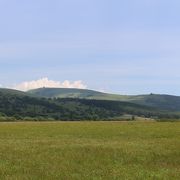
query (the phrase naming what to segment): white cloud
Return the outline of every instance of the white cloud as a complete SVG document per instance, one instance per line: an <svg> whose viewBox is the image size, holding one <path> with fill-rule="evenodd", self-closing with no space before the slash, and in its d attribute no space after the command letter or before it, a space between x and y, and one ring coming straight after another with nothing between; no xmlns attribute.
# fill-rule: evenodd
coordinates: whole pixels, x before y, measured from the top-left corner
<svg viewBox="0 0 180 180"><path fill-rule="evenodd" d="M25 91L32 89L40 88L44 87L59 88L73 88L82 89L86 89L87 87L86 85L82 83L83 82L79 80L77 81L71 82L67 80L66 80L63 82L56 81L50 80L46 77L44 78L38 79L38 80L23 82L14 86L13 88L18 90Z"/></svg>

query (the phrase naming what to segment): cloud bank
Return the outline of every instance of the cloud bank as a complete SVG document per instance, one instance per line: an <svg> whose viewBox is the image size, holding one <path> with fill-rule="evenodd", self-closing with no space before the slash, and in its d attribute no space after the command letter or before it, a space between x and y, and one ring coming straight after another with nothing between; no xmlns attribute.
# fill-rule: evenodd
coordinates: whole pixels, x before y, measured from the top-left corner
<svg viewBox="0 0 180 180"><path fill-rule="evenodd" d="M14 86L13 88L18 90L25 91L29 90L34 89L45 87L56 88L70 88L85 89L88 87L80 80L72 82L71 82L67 80L66 80L63 82L56 81L50 80L46 77L44 78L38 79L38 80L23 82Z"/></svg>

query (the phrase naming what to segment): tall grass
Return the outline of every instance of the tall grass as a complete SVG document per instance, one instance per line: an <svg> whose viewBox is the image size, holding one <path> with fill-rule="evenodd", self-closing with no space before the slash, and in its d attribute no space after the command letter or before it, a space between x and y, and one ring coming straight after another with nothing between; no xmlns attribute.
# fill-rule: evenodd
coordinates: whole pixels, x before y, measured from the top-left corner
<svg viewBox="0 0 180 180"><path fill-rule="evenodd" d="M40 122L24 122L16 123L0 123L0 179L23 179L44 180L48 179L77 180L105 180L111 179L115 180L122 179L148 179L180 179L180 122L171 123L153 122Z"/></svg>

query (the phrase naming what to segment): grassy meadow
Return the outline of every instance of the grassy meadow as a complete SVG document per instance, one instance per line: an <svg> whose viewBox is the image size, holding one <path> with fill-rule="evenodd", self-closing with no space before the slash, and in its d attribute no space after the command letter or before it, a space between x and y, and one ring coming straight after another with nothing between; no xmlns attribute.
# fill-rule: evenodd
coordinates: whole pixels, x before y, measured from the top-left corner
<svg viewBox="0 0 180 180"><path fill-rule="evenodd" d="M136 179L140 180L157 179L169 180L180 179L180 122L16 122L14 123L0 123L0 179L4 180L24 180L28 179L37 180L55 179L70 180L110 180L108 179L116 180L123 179L127 180Z"/></svg>

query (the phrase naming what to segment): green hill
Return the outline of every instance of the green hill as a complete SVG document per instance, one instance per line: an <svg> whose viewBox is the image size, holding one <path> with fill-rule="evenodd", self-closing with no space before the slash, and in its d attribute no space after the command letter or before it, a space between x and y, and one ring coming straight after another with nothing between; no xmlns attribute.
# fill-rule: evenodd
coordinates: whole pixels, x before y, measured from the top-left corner
<svg viewBox="0 0 180 180"><path fill-rule="evenodd" d="M68 89L48 88L44 88L33 90L27 92L23 92L15 90L9 89L4 89L0 88L0 116L9 117L14 117L17 119L26 119L30 118L43 119L68 120L102 120L119 119L125 115L129 115L129 117L136 116L150 117L169 118L180 118L180 102L179 97L174 96L162 95L155 95L125 96L108 94L90 90Z"/></svg>
<svg viewBox="0 0 180 180"><path fill-rule="evenodd" d="M39 88L41 89L37 89L29 91L28 92L29 94L38 96L42 97L51 98L57 97L55 98L73 98L88 99L103 100L107 100L120 101L129 102L137 104L142 105L153 107L165 110L176 111L180 111L180 98L179 96L161 95L157 94L141 95L134 96L120 95L104 93L96 91L91 90L79 89L58 88L57 88Z"/></svg>
<svg viewBox="0 0 180 180"><path fill-rule="evenodd" d="M132 97L126 100L126 101L138 104L154 107L171 111L180 111L180 98L179 96L163 95L155 94L151 94L149 95L141 95Z"/></svg>
<svg viewBox="0 0 180 180"><path fill-rule="evenodd" d="M125 102L108 100L82 99L76 98L78 96L73 96L74 98L48 98L40 97L40 94L34 93L27 93L19 91L7 89L0 89L0 116L9 117L14 117L17 119L22 119L35 118L39 120L41 119L70 120L102 120L121 119L122 116L127 114L131 117L134 115L146 117L161 117L159 118L167 117L176 118L180 117L178 112L171 112L152 107L150 107L129 102ZM99 92L93 91L80 90L81 93L86 91L86 95L92 93L102 95ZM68 93L72 93L72 89L69 89ZM73 91L79 92L79 90L73 90ZM65 89L61 89L66 93ZM48 97L53 97L52 94Z"/></svg>
<svg viewBox="0 0 180 180"><path fill-rule="evenodd" d="M95 99L95 96L98 100L98 97L105 96L103 93L97 91L82 89L60 88L38 88L40 89L36 89L28 91L29 94L36 95L41 97L52 98L56 97L57 98L88 98L90 99L91 98Z"/></svg>
<svg viewBox="0 0 180 180"><path fill-rule="evenodd" d="M2 88L0 88L0 96L22 96L31 95L25 92L20 91L12 89Z"/></svg>

